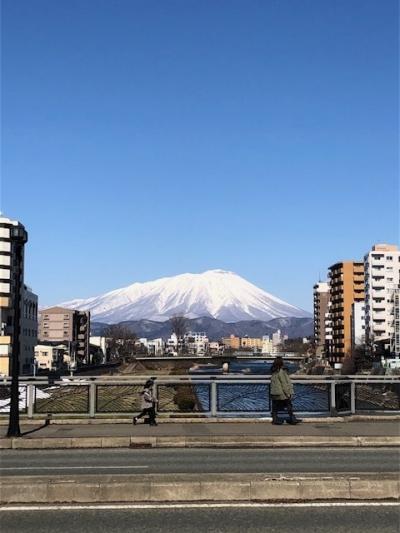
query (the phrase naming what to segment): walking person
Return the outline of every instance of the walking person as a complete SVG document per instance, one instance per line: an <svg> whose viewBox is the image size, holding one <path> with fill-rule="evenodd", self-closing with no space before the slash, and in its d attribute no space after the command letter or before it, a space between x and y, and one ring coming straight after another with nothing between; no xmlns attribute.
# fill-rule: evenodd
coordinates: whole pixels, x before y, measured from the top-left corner
<svg viewBox="0 0 400 533"><path fill-rule="evenodd" d="M156 413L155 408L156 400L153 394L153 389L154 381L150 379L145 383L143 391L140 393L142 397L141 400L141 404L142 412L138 415L133 418L133 424L136 426L137 420L147 415L149 418L149 425L153 426L157 426L156 417Z"/></svg>
<svg viewBox="0 0 400 533"><path fill-rule="evenodd" d="M284 366L283 357L277 356L274 361L271 370L271 378L270 393L272 401L272 424L278 425L282 425L283 421L279 419L278 414L279 408L286 408L289 415L289 420L286 421L292 425L294 425L302 421L296 418L293 411L292 401L293 391L293 386L288 371Z"/></svg>

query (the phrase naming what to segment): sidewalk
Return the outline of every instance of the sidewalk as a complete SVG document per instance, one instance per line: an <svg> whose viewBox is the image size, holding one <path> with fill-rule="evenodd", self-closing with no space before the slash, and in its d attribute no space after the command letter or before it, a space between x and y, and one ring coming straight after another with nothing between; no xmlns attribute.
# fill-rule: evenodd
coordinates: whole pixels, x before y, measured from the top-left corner
<svg viewBox="0 0 400 533"><path fill-rule="evenodd" d="M312 421L293 426L287 424L276 426L267 421L263 423L246 422L180 423L161 423L155 428L141 423L135 426L127 423L123 424L53 424L47 425L21 424L22 438L6 438L7 426L0 427L0 448L23 448L40 449L63 448L160 447L291 447L336 446L400 446L400 420L395 420L354 421L350 422Z"/></svg>

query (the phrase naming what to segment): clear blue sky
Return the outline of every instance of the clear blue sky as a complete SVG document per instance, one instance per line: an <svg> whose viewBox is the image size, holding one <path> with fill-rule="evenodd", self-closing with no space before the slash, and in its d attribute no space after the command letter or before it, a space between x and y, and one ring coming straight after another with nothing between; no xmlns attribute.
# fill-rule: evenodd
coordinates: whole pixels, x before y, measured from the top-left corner
<svg viewBox="0 0 400 533"><path fill-rule="evenodd" d="M2 211L26 224L30 238L27 250L26 279L39 294L41 304L51 304L75 297L87 297L133 283L188 271L197 272L217 267L232 270L270 292L310 310L313 284L337 259L360 259L375 241L398 241L398 2L394 0L55 0L2 0Z"/></svg>

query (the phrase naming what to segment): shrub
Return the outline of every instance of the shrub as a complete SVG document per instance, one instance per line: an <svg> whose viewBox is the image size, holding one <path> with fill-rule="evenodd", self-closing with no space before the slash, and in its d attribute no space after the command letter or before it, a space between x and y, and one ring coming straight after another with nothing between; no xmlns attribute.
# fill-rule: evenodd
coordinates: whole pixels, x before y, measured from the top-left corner
<svg viewBox="0 0 400 533"><path fill-rule="evenodd" d="M196 403L196 398L191 388L186 386L187 387L181 386L178 390L174 396L174 403L178 406L181 411L193 411L195 407Z"/></svg>

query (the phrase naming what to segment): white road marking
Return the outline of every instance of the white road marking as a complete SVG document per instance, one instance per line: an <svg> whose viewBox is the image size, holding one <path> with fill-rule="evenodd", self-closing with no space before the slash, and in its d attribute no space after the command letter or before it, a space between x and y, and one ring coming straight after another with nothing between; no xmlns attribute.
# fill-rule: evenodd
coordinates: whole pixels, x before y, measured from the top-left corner
<svg viewBox="0 0 400 533"><path fill-rule="evenodd" d="M108 465L96 465L94 466L43 466L37 467L33 466L27 467L0 467L0 471L6 470L10 471L17 470L58 470L81 469L145 469L150 467L146 465L129 466L131 465L114 466Z"/></svg>
<svg viewBox="0 0 400 533"><path fill-rule="evenodd" d="M375 501L365 502L334 502L290 503L253 503L249 502L217 503L197 503L145 504L107 504L51 505L20 505L0 506L0 512L15 511L27 511L60 510L99 510L160 509L186 509L209 508L283 508L288 507L292 508L345 507L378 507L382 506L387 507L396 507L400 506L400 502L379 502Z"/></svg>

